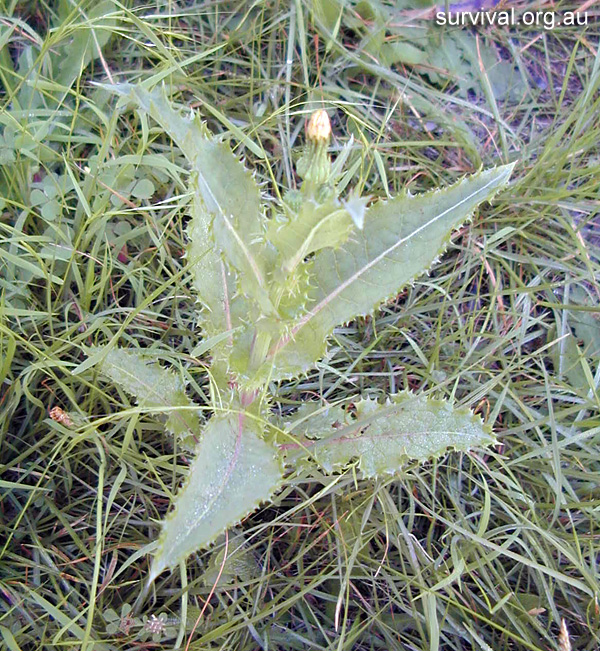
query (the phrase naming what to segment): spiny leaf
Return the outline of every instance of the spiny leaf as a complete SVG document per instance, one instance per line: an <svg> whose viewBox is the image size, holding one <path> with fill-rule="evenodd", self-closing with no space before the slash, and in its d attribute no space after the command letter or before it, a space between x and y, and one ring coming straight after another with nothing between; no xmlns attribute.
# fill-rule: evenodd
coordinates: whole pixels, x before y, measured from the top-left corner
<svg viewBox="0 0 600 651"><path fill-rule="evenodd" d="M290 435L297 437L300 435L307 438L321 438L325 433L330 432L334 429L343 426L346 421L347 413L341 405L322 406L315 402L308 402L301 405L299 409L295 412L293 422L286 422L287 430Z"/></svg>
<svg viewBox="0 0 600 651"><path fill-rule="evenodd" d="M262 431L255 421L245 418L243 414L231 414L214 416L209 422L198 445L196 458L191 466L185 483L175 500L175 508L166 518L150 573L150 583L166 568L175 566L193 552L209 545L218 535L253 511L260 503L266 501L279 486L282 478L280 465L274 447L260 438Z"/></svg>
<svg viewBox="0 0 600 651"><path fill-rule="evenodd" d="M425 461L439 457L451 449L465 451L472 448L492 445L494 441L491 429L483 424L482 419L466 408L453 408L448 401L430 399L407 392L394 395L384 406L372 400L355 400L356 417L348 414L345 421L324 429L322 417L318 419L316 430L309 431L312 438L303 439L298 446L286 446L290 461L297 462L311 457L328 473L342 468L354 459L358 459L360 468L366 477L374 477L384 473L395 474L410 460Z"/></svg>
<svg viewBox="0 0 600 651"><path fill-rule="evenodd" d="M247 242L237 226L235 218L224 215L216 215L213 224L213 229L215 236L215 240L224 253L227 260L239 273L240 285L241 290L255 300L265 314L273 314L275 310L271 302L266 288L265 273L263 262L264 257L257 246L252 248Z"/></svg>
<svg viewBox="0 0 600 651"><path fill-rule="evenodd" d="M204 321L203 326L209 336L215 336L225 331L230 330L233 326L228 317L228 307L235 289L236 279L234 274L225 264L216 250L211 236L210 222L206 217L206 211L200 195L196 192L191 205L191 219L188 225L187 232L189 240L187 252L187 258L192 277L192 284L197 293L199 300L206 308L203 312Z"/></svg>
<svg viewBox="0 0 600 651"><path fill-rule="evenodd" d="M323 204L319 204L309 199L305 199L302 204L297 214L291 214L289 221L282 224L275 219L270 222L267 237L268 241L279 251L281 257L279 261L285 270L292 270L309 254L326 247L337 247L346 241L352 230L353 221L351 215L339 201L333 199Z"/></svg>
<svg viewBox="0 0 600 651"><path fill-rule="evenodd" d="M172 434L180 439L186 448L192 450L195 446L194 436L198 434L200 427L198 412L189 408L195 406L185 393L185 386L179 375L162 367L158 364L149 361L147 356L120 349L112 349L107 351L98 366L101 373L121 387L125 391L136 398L140 407L154 409L167 409L165 427ZM101 353L102 348L93 348L93 354ZM186 409L171 409L184 406Z"/></svg>
<svg viewBox="0 0 600 651"><path fill-rule="evenodd" d="M397 294L408 282L428 269L445 249L451 233L470 217L474 209L482 202L491 198L508 181L514 165L510 164L475 174L447 188L415 196L405 194L389 201L380 201L366 211L364 230L356 230L345 245L337 249L323 249L316 254L314 260L314 283L307 312L292 325L289 332L273 346L261 375L282 380L308 370L325 353L326 339L337 325L371 313L381 303Z"/></svg>
<svg viewBox="0 0 600 651"><path fill-rule="evenodd" d="M256 250L263 231L259 188L243 165L233 154L228 145L210 134L199 118L192 113L187 118L173 107L164 93L157 90L148 91L139 86L121 85L111 87L125 97L123 103L132 102L151 116L177 144L188 160L193 171L192 186L195 195L192 204L192 219L188 229L190 240L188 259L193 271L193 282L201 301L209 308L206 317L211 335L229 329L226 320L226 305L230 301L235 284L224 280L228 270L222 270L221 253L234 258L230 260L237 268L247 271L248 260L261 260ZM243 258L240 258L240 244L225 225L225 220L231 220L233 215L236 220L236 232L241 235Z"/></svg>
<svg viewBox="0 0 600 651"><path fill-rule="evenodd" d="M277 276L278 280L273 279L272 295L276 286L278 289L278 293L274 301L276 303L279 314L286 323L292 321L301 314L306 312L311 280L311 271L312 263L309 261L303 263L292 272L285 274L282 272L280 276Z"/></svg>
<svg viewBox="0 0 600 651"><path fill-rule="evenodd" d="M358 195L353 191L343 203L344 206L350 215L357 228L362 229L364 225L364 221L367 207L370 197L362 197Z"/></svg>
<svg viewBox="0 0 600 651"><path fill-rule="evenodd" d="M158 90L148 91L140 86L126 85L118 85L110 87L124 97L123 103L132 103L149 114L177 144L188 160L192 168L198 175L199 190L208 212L239 216L241 228L248 234L261 233L260 194L258 187L250 174L233 154L227 145L211 134L191 110L189 117L185 117L181 112L173 108L165 93Z"/></svg>

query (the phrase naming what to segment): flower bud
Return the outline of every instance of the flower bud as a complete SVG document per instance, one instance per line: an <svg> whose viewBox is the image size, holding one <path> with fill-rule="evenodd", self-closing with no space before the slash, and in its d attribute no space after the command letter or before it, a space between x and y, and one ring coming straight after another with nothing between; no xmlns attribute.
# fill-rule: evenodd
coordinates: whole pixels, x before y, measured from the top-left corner
<svg viewBox="0 0 600 651"><path fill-rule="evenodd" d="M328 151L331 135L331 125L326 110L320 109L312 114L306 126L306 140L303 154L297 163L296 168L298 174L304 181L302 188L302 194L322 203L323 195L328 193L328 185L331 175L331 163Z"/></svg>
<svg viewBox="0 0 600 651"><path fill-rule="evenodd" d="M331 124L326 111L322 109L313 112L306 127L306 134L308 139L317 142L322 142L329 141L331 133Z"/></svg>

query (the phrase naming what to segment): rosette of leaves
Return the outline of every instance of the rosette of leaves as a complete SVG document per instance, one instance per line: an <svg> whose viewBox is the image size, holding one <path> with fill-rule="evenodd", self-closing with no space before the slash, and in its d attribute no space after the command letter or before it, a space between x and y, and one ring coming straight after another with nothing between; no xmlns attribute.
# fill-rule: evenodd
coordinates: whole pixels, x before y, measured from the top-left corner
<svg viewBox="0 0 600 651"><path fill-rule="evenodd" d="M175 109L163 92L145 90L142 86L116 86L122 109L131 106L153 118L172 139L189 161L191 197L187 257L192 285L199 299L202 348L212 351L213 416L203 424L176 374L134 353L105 348L95 349L93 357L101 372L137 398L138 404L155 414L162 411L169 430L195 452L188 474L165 520L150 571L149 581L211 542L273 496L281 486L285 467L315 463L325 472L338 471L355 459L366 477L397 473L407 460L431 460L451 449L465 450L494 442L490 429L470 410L406 392L390 397L385 404L355 397L352 411L340 406L330 412L308 405L282 430L271 415L269 385L307 373L326 352L327 338L338 325L369 314L430 267L445 250L452 231L469 218L480 203L489 199L509 181L512 164L482 171L446 188L415 196L408 193L370 204L356 196L344 203L338 195L327 150L331 127L325 111L318 111L308 123L306 148L296 170L303 178L302 189L289 192L269 219L257 183L224 141L211 134L196 114Z"/></svg>

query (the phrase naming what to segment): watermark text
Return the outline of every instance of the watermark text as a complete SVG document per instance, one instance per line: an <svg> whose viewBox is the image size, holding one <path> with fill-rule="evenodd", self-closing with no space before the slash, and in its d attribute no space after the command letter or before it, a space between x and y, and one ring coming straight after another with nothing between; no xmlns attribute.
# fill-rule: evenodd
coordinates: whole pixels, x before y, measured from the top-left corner
<svg viewBox="0 0 600 651"><path fill-rule="evenodd" d="M484 27L489 26L515 26L520 25L540 27L547 30L552 29L559 25L572 26L576 25L585 26L589 23L587 12L566 11L559 14L552 11L530 11L518 12L512 7L510 10L490 11L473 11L447 12L441 11L436 13L435 20L436 24L441 26L445 25L465 27L478 26Z"/></svg>

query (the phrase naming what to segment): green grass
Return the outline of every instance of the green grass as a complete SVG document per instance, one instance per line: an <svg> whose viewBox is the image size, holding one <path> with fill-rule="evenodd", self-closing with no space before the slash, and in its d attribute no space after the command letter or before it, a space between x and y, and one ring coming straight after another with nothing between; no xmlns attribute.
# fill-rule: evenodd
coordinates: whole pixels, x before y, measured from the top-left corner
<svg viewBox="0 0 600 651"><path fill-rule="evenodd" d="M11 650L168 648L253 650L558 649L561 620L565 620L574 650L594 650L600 645L600 400L599 261L600 97L599 32L591 6L588 27L490 29L461 33L462 55L440 66L430 20L395 11L381 40L381 17L351 3L338 15L335 2L190 2L183 3L3 3L0 30L1 107L0 237L0 647ZM449 251L434 269L371 318L337 329L328 356L310 376L280 387L282 414L308 398L334 401L362 392L425 391L469 405L493 423L500 443L492 452L448 455L440 462L406 468L396 477L378 483L361 480L353 468L331 479L312 471L290 476L275 502L250 516L220 544L189 559L185 573L163 574L140 607L128 632L114 630L124 604L134 605L143 588L151 545L187 462L164 435L161 424L83 364L85 346L118 337L119 345L150 349L158 361L181 372L200 407L209 404L208 357L189 356L197 340L197 316L185 269L186 169L182 156L156 126L132 112L114 113L115 97L98 83L163 82L177 100L197 108L213 131L225 134L258 177L267 198L294 184L293 163L301 147L304 118L317 105L332 109L335 153L354 136L347 183L377 197L407 186L415 192L445 184L483 165L519 160L513 184L454 237ZM156 643L141 640L145 618L165 613L170 626ZM48 411L58 405L72 417L72 426L50 420ZM416 65L408 65L406 43L424 52ZM508 63L502 76L489 63L491 54ZM579 6L558 1L558 12ZM499 83L510 76L512 91Z"/></svg>

